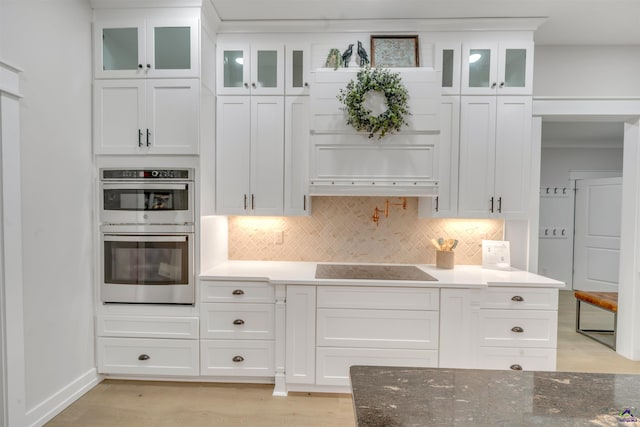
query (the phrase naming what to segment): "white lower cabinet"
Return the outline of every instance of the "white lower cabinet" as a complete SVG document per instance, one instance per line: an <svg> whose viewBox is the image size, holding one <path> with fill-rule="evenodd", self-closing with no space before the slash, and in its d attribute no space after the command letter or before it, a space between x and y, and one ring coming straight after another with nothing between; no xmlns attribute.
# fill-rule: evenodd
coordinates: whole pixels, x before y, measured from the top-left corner
<svg viewBox="0 0 640 427"><path fill-rule="evenodd" d="M373 364L395 366L415 366L434 367L438 366L439 315L438 311L439 289L361 286L291 286L287 286L286 380L290 388L297 389L302 384L340 390L349 386L349 366L360 364Z"/></svg>
<svg viewBox="0 0 640 427"><path fill-rule="evenodd" d="M554 288L514 287L489 287L485 289L442 289L441 296L440 367L457 368L548 370L555 370L556 364L558 290Z"/></svg>
<svg viewBox="0 0 640 427"><path fill-rule="evenodd" d="M97 317L97 356L98 372L102 374L125 375L193 376L197 376L199 372L198 327L199 319L195 317L167 316L155 315L142 316L121 314L102 314Z"/></svg>
<svg viewBox="0 0 640 427"><path fill-rule="evenodd" d="M156 375L189 376L198 376L199 363L198 340L161 339L122 338L100 337L98 341L98 373L113 374Z"/></svg>
<svg viewBox="0 0 640 427"><path fill-rule="evenodd" d="M202 376L257 377L273 377L276 371L275 318L275 295L273 287L266 282L250 281L203 281L200 311L200 371Z"/></svg>

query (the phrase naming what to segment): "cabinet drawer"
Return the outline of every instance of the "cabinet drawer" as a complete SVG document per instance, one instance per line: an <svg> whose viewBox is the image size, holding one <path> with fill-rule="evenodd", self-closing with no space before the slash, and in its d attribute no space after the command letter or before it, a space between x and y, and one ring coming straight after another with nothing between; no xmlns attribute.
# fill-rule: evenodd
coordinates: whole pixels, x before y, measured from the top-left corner
<svg viewBox="0 0 640 427"><path fill-rule="evenodd" d="M530 310L526 311L516 310L480 310L480 346L513 347L532 347L555 348L557 337L557 311Z"/></svg>
<svg viewBox="0 0 640 427"><path fill-rule="evenodd" d="M521 368L523 370L529 370L552 371L556 370L556 349L522 348L509 348L487 347L481 347L479 350L479 358L478 369L500 369L504 370Z"/></svg>
<svg viewBox="0 0 640 427"><path fill-rule="evenodd" d="M201 338L229 339L274 339L274 304L241 304L219 303L207 303L201 305L202 320L201 327Z"/></svg>
<svg viewBox="0 0 640 427"><path fill-rule="evenodd" d="M274 288L268 284L263 282L237 281L217 281L203 280L201 283L201 302L222 302L245 303L271 303L275 302L275 295Z"/></svg>
<svg viewBox="0 0 640 427"><path fill-rule="evenodd" d="M558 289L542 288L500 287L490 287L485 290L481 308L512 309L528 309L557 310L558 306Z"/></svg>
<svg viewBox="0 0 640 427"><path fill-rule="evenodd" d="M373 365L419 367L438 367L438 350L379 349L372 348L318 348L316 358L316 383L320 385L350 386L349 371L351 365Z"/></svg>
<svg viewBox="0 0 640 427"><path fill-rule="evenodd" d="M225 340L201 340L201 374L216 376L275 376L275 348L274 341L255 340L249 341Z"/></svg>
<svg viewBox="0 0 640 427"><path fill-rule="evenodd" d="M97 317L97 336L108 337L172 338L185 339L198 339L198 327L199 319L194 317L174 317L140 316L101 315Z"/></svg>
<svg viewBox="0 0 640 427"><path fill-rule="evenodd" d="M317 292L317 301L318 307L329 308L379 309L418 310L438 310L439 302L439 289L419 288L363 287L335 286L319 286Z"/></svg>
<svg viewBox="0 0 640 427"><path fill-rule="evenodd" d="M198 340L160 339L120 338L98 338L98 369L100 373L111 374L126 374L143 375L148 374L163 375L197 376L199 363Z"/></svg>
<svg viewBox="0 0 640 427"><path fill-rule="evenodd" d="M317 309L317 335L316 342L318 346L348 347L391 348L418 349L436 349L438 345L438 328L439 320L438 311L385 310L363 310Z"/></svg>

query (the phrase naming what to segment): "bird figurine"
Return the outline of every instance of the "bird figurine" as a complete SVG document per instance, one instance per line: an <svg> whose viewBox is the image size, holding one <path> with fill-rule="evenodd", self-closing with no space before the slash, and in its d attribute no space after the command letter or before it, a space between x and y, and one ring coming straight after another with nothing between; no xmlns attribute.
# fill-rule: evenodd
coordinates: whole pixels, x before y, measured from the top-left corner
<svg viewBox="0 0 640 427"><path fill-rule="evenodd" d="M342 57L343 66L346 67L348 67L352 54L353 47L354 45L353 44L349 44L348 49L343 52Z"/></svg>
<svg viewBox="0 0 640 427"><path fill-rule="evenodd" d="M358 40L357 45L358 43L357 52L360 59L359 63L361 67L363 67L369 64L369 61L368 56L366 51L363 47L362 43Z"/></svg>

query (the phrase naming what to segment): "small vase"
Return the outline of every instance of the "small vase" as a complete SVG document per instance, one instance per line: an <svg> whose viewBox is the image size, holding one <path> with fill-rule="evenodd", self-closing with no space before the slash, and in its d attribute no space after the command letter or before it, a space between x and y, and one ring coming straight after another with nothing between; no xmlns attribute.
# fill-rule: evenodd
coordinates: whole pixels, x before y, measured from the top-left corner
<svg viewBox="0 0 640 427"><path fill-rule="evenodd" d="M436 253L436 267L444 269L453 269L454 265L454 251L442 251L438 250Z"/></svg>

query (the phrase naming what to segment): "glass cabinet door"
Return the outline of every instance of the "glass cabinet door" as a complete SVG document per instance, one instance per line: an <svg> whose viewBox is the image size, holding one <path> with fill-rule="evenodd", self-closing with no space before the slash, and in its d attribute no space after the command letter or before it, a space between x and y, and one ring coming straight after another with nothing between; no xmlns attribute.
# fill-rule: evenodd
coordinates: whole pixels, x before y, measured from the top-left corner
<svg viewBox="0 0 640 427"><path fill-rule="evenodd" d="M199 73L198 30L197 20L182 20L148 21L147 26L147 44L146 51L147 57L145 66L150 67L148 75L152 77L197 77Z"/></svg>
<svg viewBox="0 0 640 427"><path fill-rule="evenodd" d="M143 63L144 59L144 24L137 22L125 22L112 25L96 23L94 29L95 33L95 78L107 78L111 77L120 78L137 77L144 73Z"/></svg>
<svg viewBox="0 0 640 427"><path fill-rule="evenodd" d="M217 90L219 94L230 95L250 95L250 50L248 45L219 45L217 51L217 60L219 73L217 73Z"/></svg>
<svg viewBox="0 0 640 427"><path fill-rule="evenodd" d="M285 63L286 70L285 75L285 91L287 95L307 95L309 92L309 83L310 61L309 53L310 49L308 45L287 45Z"/></svg>
<svg viewBox="0 0 640 427"><path fill-rule="evenodd" d="M260 95L275 95L284 94L284 45L252 45L251 50L251 94Z"/></svg>
<svg viewBox="0 0 640 427"><path fill-rule="evenodd" d="M460 94L461 52L461 43L437 43L436 46L435 65L435 69L441 71L442 75L441 85L443 94L456 95Z"/></svg>
<svg viewBox="0 0 640 427"><path fill-rule="evenodd" d="M532 93L533 54L533 44L505 44L501 44L499 61L501 65L499 69L500 74L498 78L499 89L498 93L507 94L520 94L524 95Z"/></svg>
<svg viewBox="0 0 640 427"><path fill-rule="evenodd" d="M533 44L526 42L496 43L469 45L464 47L463 51L462 94L470 94L526 95L532 93L533 49Z"/></svg>

